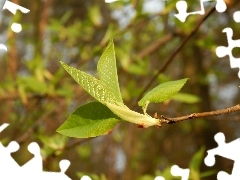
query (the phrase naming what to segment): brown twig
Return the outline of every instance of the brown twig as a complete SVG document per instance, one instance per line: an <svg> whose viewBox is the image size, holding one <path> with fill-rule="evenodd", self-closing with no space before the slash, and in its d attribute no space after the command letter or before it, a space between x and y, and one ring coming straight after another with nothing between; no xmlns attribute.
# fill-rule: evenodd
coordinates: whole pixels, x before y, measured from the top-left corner
<svg viewBox="0 0 240 180"><path fill-rule="evenodd" d="M173 35L172 34L168 34L164 36L164 37L157 40L150 45L146 48L140 52L138 53L138 57L141 59L154 52L158 50L157 49L161 46L162 46L168 42L173 38Z"/></svg>
<svg viewBox="0 0 240 180"><path fill-rule="evenodd" d="M185 37L185 38L182 42L175 50L167 59L165 63L159 70L155 75L149 82L145 87L139 96L137 100L138 101L140 100L143 95L148 89L157 78L159 74L160 74L165 71L168 66L173 60L176 56L183 48L186 44L193 36L198 30L199 28L206 19L215 11L215 7L212 7L206 14L199 22L196 26L190 33L189 35Z"/></svg>
<svg viewBox="0 0 240 180"><path fill-rule="evenodd" d="M214 116L226 114L232 113L238 111L240 111L240 104L238 104L234 106L229 108L218 110L206 112L198 113L193 113L189 115L173 118L169 118L162 115L160 120L163 125L165 123L170 124L183 121L186 120L194 119L203 117Z"/></svg>
<svg viewBox="0 0 240 180"><path fill-rule="evenodd" d="M27 93L29 94L25 97L29 100L36 99L50 99L65 98L65 97L61 95L57 95L43 94L39 94ZM0 95L0 101L11 101L19 99L21 99L21 95L20 97L19 93L10 93L12 94L8 93L9 94L5 93L7 94Z"/></svg>

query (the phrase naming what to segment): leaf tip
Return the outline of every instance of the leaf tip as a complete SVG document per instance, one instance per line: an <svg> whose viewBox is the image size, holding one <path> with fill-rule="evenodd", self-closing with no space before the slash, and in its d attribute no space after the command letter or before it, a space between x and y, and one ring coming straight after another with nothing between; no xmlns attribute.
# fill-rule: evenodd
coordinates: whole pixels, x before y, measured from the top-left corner
<svg viewBox="0 0 240 180"><path fill-rule="evenodd" d="M184 78L185 81L189 80L191 78Z"/></svg>
<svg viewBox="0 0 240 180"><path fill-rule="evenodd" d="M60 61L60 63L64 68L67 64L62 61Z"/></svg>
<svg viewBox="0 0 240 180"><path fill-rule="evenodd" d="M61 133L62 129L62 125L56 129L56 132L60 134L63 134Z"/></svg>
<svg viewBox="0 0 240 180"><path fill-rule="evenodd" d="M113 38L110 38L109 43L113 43Z"/></svg>
<svg viewBox="0 0 240 180"><path fill-rule="evenodd" d="M110 46L114 47L114 43L113 38L110 38L107 48L112 47Z"/></svg>

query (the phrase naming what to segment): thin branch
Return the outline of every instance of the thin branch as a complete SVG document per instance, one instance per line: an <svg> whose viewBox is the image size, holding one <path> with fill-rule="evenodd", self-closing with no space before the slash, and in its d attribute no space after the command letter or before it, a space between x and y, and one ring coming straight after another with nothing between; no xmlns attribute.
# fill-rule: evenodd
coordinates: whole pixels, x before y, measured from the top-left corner
<svg viewBox="0 0 240 180"><path fill-rule="evenodd" d="M149 82L145 87L139 96L139 98L137 100L139 101L143 95L148 89L157 78L159 74L160 74L165 71L169 64L173 61L176 56L183 48L186 44L193 36L197 32L199 28L208 17L214 12L215 12L215 7L212 7L206 14L199 22L196 26L190 33L189 35L185 37L185 38L182 42L168 58L165 63L159 70L156 74Z"/></svg>
<svg viewBox="0 0 240 180"><path fill-rule="evenodd" d="M229 108L218 110L206 112L198 113L193 113L189 115L173 118L169 118L162 115L161 114L161 118L160 120L163 125L165 123L170 124L183 121L186 120L194 119L199 118L211 116L216 116L226 114L232 113L238 111L240 111L240 104L238 104L234 106Z"/></svg>
<svg viewBox="0 0 240 180"><path fill-rule="evenodd" d="M168 42L173 38L173 35L172 34L168 34L163 37L157 40L150 45L146 48L140 52L138 53L138 57L141 59L154 52L158 50L157 49L161 46L162 46Z"/></svg>
<svg viewBox="0 0 240 180"><path fill-rule="evenodd" d="M36 94L30 93L25 97L29 100L36 99L50 99L65 98L65 97L61 95L57 95L43 94ZM0 101L13 101L19 99L21 99L21 96L17 93L10 93L12 94L8 94L0 95Z"/></svg>
<svg viewBox="0 0 240 180"><path fill-rule="evenodd" d="M135 0L137 1L133 2L133 8L136 10L137 7L140 2L140 0Z"/></svg>

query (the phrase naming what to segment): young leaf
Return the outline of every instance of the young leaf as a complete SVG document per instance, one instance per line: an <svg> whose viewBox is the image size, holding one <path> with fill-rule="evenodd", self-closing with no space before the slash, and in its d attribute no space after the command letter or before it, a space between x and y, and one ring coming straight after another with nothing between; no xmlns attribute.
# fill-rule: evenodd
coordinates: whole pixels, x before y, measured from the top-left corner
<svg viewBox="0 0 240 180"><path fill-rule="evenodd" d="M107 133L119 122L120 122L119 118L114 114L104 105L98 102L92 102L78 107L68 118L57 130L58 133L68 136L72 137L83 138L94 137L106 134Z"/></svg>
<svg viewBox="0 0 240 180"><path fill-rule="evenodd" d="M146 108L149 102L154 102L156 103L164 101L169 99L179 91L180 91L183 86L186 82L188 78L187 78L179 80L173 81L172 81L161 84L154 88L150 91L138 102L139 106L143 106L144 112L145 114L146 112Z"/></svg>
<svg viewBox="0 0 240 180"><path fill-rule="evenodd" d="M107 102L110 103L114 103L118 101L115 96L114 94L103 82L88 74L75 68L69 66L65 63L64 62L60 62L67 72L73 77L75 81L79 84L93 97L98 101L104 104Z"/></svg>
<svg viewBox="0 0 240 180"><path fill-rule="evenodd" d="M132 123L134 123L145 128L149 127L150 126L161 126L159 119L156 119L151 117L147 115L141 114L131 110L129 108L125 107L118 106L114 104L107 103L106 106L115 114L123 120L128 121Z"/></svg>
<svg viewBox="0 0 240 180"><path fill-rule="evenodd" d="M99 62L98 63L97 68L99 76L99 79L113 92L116 98L117 102L122 103L123 105L123 103L119 87L118 77L117 73L116 60L115 56L114 45L113 40L111 40L108 45L106 49L100 58Z"/></svg>

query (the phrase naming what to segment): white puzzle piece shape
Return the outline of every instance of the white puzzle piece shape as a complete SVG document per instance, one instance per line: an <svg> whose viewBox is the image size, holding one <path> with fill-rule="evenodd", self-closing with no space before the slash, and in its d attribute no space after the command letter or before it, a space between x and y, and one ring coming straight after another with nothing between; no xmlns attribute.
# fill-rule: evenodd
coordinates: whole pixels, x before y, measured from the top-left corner
<svg viewBox="0 0 240 180"><path fill-rule="evenodd" d="M217 155L234 161L232 172L233 173L229 174L223 171L220 171L217 176L217 179L220 180L235 180L239 179L240 175L240 138L237 139L228 143L225 143L225 137L223 133L220 132L216 134L214 138L217 143L218 143L218 147L207 151L207 155L204 160L205 164L208 166L213 166L215 163L215 156Z"/></svg>
<svg viewBox="0 0 240 180"><path fill-rule="evenodd" d="M188 180L190 172L190 170L188 169L183 169L176 165L175 165L171 167L171 174L174 176L179 176L183 178L180 180Z"/></svg>
<svg viewBox="0 0 240 180"><path fill-rule="evenodd" d="M155 180L165 180L165 178L161 176L158 176L153 179Z"/></svg>
<svg viewBox="0 0 240 180"><path fill-rule="evenodd" d="M15 15L18 9L19 10L21 11L21 12L26 14L26 13L30 12L30 10L21 6L11 2L7 0L6 1L3 7L3 10L7 9L8 10Z"/></svg>
<svg viewBox="0 0 240 180"><path fill-rule="evenodd" d="M240 11L236 11L235 13L234 11L233 17L234 21L238 23L240 23Z"/></svg>
<svg viewBox="0 0 240 180"><path fill-rule="evenodd" d="M60 169L60 172L47 172L43 171L43 165L42 158L39 145L35 142L30 143L28 146L28 150L34 157L27 162L22 166L21 166L12 158L11 153L18 151L20 147L18 143L14 141L13 141L9 143L7 147L4 147L0 141L0 179L4 179L13 180L17 179L32 180L56 180L54 179L63 180L71 180L65 173L69 166L70 166L70 162L68 160L64 160L60 161L59 165ZM9 125L5 123L5 124L1 125L0 128L0 132L1 132Z"/></svg>
<svg viewBox="0 0 240 180"><path fill-rule="evenodd" d="M30 10L21 6L18 5L7 0L6 0L3 7L3 10L7 9L8 10L15 15L17 11L17 10L21 11L21 12L26 14L26 13L30 12ZM14 23L11 25L11 29L16 33L18 33L22 31L22 25L18 23Z"/></svg>
<svg viewBox="0 0 240 180"><path fill-rule="evenodd" d="M232 39L233 35L233 29L228 27L224 29L223 30L222 32L226 33L228 43L228 47L222 46L218 46L216 49L216 55L220 58L221 58L228 55L229 57L230 63L230 67L233 68L239 68L238 76L240 79L240 58L235 58L232 53L233 48L238 47L240 47L240 39L234 40Z"/></svg>
<svg viewBox="0 0 240 180"><path fill-rule="evenodd" d="M185 22L187 17L190 15L194 15L198 14L199 15L203 15L205 14L205 10L204 5L203 3L209 1L213 1L211 0L200 0L200 10L192 12L187 12L188 5L186 1L185 0L181 0L176 3L176 9L178 10L178 14L174 14L174 16L180 20L181 22ZM227 7L225 2L223 1L225 0L216 0L216 4L215 7L218 12L221 13L225 11L226 11Z"/></svg>

